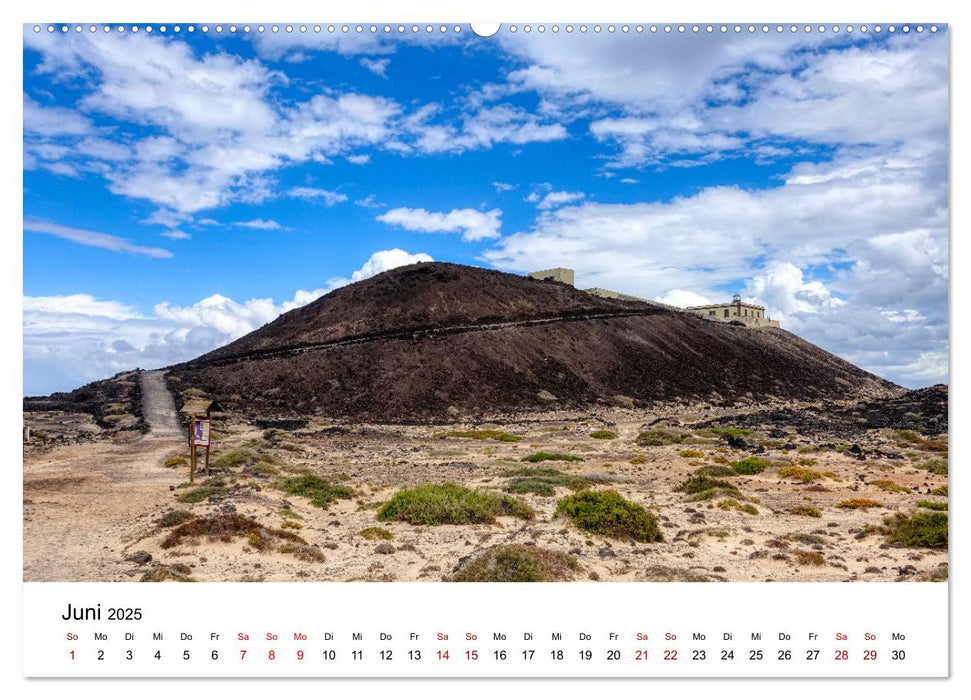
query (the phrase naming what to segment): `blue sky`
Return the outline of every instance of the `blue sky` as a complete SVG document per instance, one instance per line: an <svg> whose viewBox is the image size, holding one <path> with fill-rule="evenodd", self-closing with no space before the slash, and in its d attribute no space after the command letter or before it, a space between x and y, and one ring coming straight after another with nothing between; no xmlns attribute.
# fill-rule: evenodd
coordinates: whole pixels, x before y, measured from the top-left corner
<svg viewBox="0 0 971 700"><path fill-rule="evenodd" d="M434 259L522 272L562 264L576 269L578 287L602 286L682 305L722 299L737 291L766 307L788 329L876 373L910 387L947 381L947 30L901 31L722 33L511 33L484 39L464 32L376 35L335 32L251 35L194 31L34 33L29 25L24 32L24 392L32 394L68 389L127 368L162 366L190 358L244 334L333 288L412 261Z"/></svg>

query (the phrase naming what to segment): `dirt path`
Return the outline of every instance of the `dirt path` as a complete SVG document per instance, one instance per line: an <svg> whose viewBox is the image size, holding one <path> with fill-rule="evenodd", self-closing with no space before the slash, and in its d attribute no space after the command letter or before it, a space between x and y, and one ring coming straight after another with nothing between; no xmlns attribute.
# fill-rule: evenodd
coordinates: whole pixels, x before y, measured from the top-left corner
<svg viewBox="0 0 971 700"><path fill-rule="evenodd" d="M148 434L131 442L87 442L25 457L24 466L24 581L128 581L135 566L124 558L137 548L137 542L152 526L152 521L173 502L169 487L185 480L183 470L163 468L165 458L185 451L172 397L166 389L160 372L143 372L142 376L143 412L150 427Z"/></svg>
<svg viewBox="0 0 971 700"><path fill-rule="evenodd" d="M148 423L150 430L150 436L157 438L173 438L181 435L180 425L173 398L164 383L163 370L142 372L140 377L142 398L142 411L144 420Z"/></svg>

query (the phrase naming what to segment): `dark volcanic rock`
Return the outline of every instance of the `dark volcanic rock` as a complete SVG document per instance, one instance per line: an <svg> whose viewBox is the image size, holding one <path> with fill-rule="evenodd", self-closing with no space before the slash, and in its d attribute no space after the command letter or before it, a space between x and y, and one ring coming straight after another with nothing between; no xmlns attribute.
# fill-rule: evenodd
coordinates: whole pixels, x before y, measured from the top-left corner
<svg viewBox="0 0 971 700"><path fill-rule="evenodd" d="M424 263L396 269L338 290L287 314L233 343L170 370L182 389L199 388L231 410L263 414L314 414L381 421L417 421L453 419L457 413L481 415L549 407L539 396L553 394L558 408L571 408L628 397L634 403L718 398L719 403L756 399L839 400L896 396L903 390L779 328L754 331L639 302L598 298L566 285L453 264Z"/></svg>
<svg viewBox="0 0 971 700"><path fill-rule="evenodd" d="M716 419L695 424L692 428L703 428L729 424L767 430L770 435L784 433L781 429L785 428L805 437L827 435L843 440L852 440L864 430L886 428L917 431L926 435L940 435L948 432L948 388L945 384L847 405L830 403L799 409L788 408L759 411ZM859 460L866 458L860 445L854 444L847 451ZM880 452L878 456L896 459L901 455ZM823 443L823 448L836 449L836 443ZM792 449L795 445L786 445L783 449Z"/></svg>
<svg viewBox="0 0 971 700"><path fill-rule="evenodd" d="M141 386L139 380L139 369L120 373L110 378L90 383L70 392L57 392L48 396L24 397L23 402L24 413L51 411L80 412L90 414L99 427L107 431L129 430L145 432L149 429L142 415L141 394ZM111 420L110 411L120 406L135 419L132 423L118 426Z"/></svg>
<svg viewBox="0 0 971 700"><path fill-rule="evenodd" d="M307 427L309 422L306 418L292 417L273 418L267 417L257 417L252 419L253 425L266 429L295 430Z"/></svg>

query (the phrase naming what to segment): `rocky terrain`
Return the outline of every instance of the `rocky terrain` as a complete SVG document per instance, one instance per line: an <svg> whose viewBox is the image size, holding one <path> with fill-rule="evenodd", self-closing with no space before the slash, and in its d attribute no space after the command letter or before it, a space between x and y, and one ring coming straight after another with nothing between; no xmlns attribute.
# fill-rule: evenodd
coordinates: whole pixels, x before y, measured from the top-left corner
<svg viewBox="0 0 971 700"><path fill-rule="evenodd" d="M234 411L265 414L287 413L384 422L433 422L489 419L516 411L583 408L597 404L646 408L657 402L706 401L726 407L775 399L798 400L881 398L900 394L901 389L781 329L754 330L640 302L600 298L563 284L535 280L489 270L442 263L423 263L396 269L340 289L280 318L231 344L168 371L171 388L185 399L198 391Z"/></svg>
<svg viewBox="0 0 971 700"><path fill-rule="evenodd" d="M186 448L176 441L131 447L129 456L63 448L25 462L25 577L29 580L178 580L223 581L304 580L433 581L497 575L482 561L504 556L523 572L551 580L658 581L880 581L947 580L947 435L893 427L856 427L851 433L834 419L835 431L809 430L771 416L807 411L820 420L827 410L838 416L858 411L891 419L901 399L929 420L940 420L940 388L883 401L739 411L692 403L662 404L649 411L611 407L579 412L551 411L512 415L501 421L476 424L402 425L314 419L294 430L260 427L243 414L218 415L212 474L187 483ZM522 504L468 522L435 521L408 522L388 509L408 491L446 483L490 499L512 499ZM589 493L613 492L654 520L659 538L585 530L560 508L565 499ZM536 569L520 561L525 556L550 565ZM701 477L710 479L703 490L689 488Z"/></svg>
<svg viewBox="0 0 971 700"><path fill-rule="evenodd" d="M41 397L25 397L23 401L24 423L31 428L31 441L24 446L26 451L43 451L59 445L76 444L80 441L95 440L129 441L139 437L148 429L142 415L142 398L138 369L120 373L108 379L90 383L71 392L61 392Z"/></svg>
<svg viewBox="0 0 971 700"><path fill-rule="evenodd" d="M68 393L24 399L25 420L36 432L24 451L24 580L257 581L271 580L466 581L594 580L605 581L941 581L948 577L948 391L945 385L907 392L781 329L754 330L644 303L597 298L569 286L451 264L427 263L397 269L337 290L214 352L162 371L124 373ZM211 470L188 482L187 448L176 408L195 397L216 400Z"/></svg>

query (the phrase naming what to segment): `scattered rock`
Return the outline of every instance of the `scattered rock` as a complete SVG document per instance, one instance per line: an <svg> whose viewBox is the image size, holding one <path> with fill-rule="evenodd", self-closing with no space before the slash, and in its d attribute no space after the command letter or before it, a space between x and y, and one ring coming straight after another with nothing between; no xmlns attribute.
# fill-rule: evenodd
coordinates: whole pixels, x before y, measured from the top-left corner
<svg viewBox="0 0 971 700"><path fill-rule="evenodd" d="M125 561L130 561L140 565L146 564L153 559L151 554L143 550L139 550L127 556Z"/></svg>

